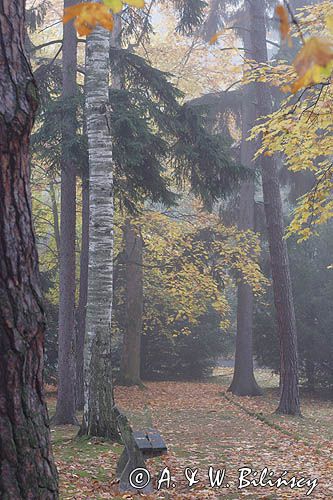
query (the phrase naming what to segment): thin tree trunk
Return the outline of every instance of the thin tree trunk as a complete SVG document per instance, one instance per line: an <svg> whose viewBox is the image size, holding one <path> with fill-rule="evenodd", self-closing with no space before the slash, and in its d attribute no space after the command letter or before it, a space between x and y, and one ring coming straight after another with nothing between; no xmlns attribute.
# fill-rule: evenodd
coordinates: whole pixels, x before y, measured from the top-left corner
<svg viewBox="0 0 333 500"><path fill-rule="evenodd" d="M88 294L87 302L84 359L84 387L85 397L83 422L80 433L113 439L118 437L116 421L113 409L114 403L111 358L111 315L113 288L113 176L112 147L108 122L109 82L109 62L110 34L102 28L97 28L87 39L86 50L86 86L85 91L86 101L87 130L89 153L89 179L90 201Z"/></svg>
<svg viewBox="0 0 333 500"><path fill-rule="evenodd" d="M2 500L39 499L58 499L57 475L51 449L48 417L43 386L43 355L45 324L38 270L38 260L32 224L29 157L29 139L37 104L37 91L24 49L24 10L25 4L23 0L0 0L0 127L0 155L1 159L0 180L0 496Z"/></svg>
<svg viewBox="0 0 333 500"><path fill-rule="evenodd" d="M234 372L232 382L228 390L236 395L243 396L257 396L263 394L255 379L253 365L253 320L254 298L253 293L250 286L245 283L238 284L237 303L237 328ZM245 87L242 97L242 131L241 154L241 161L243 165L249 167L253 166L252 161L256 148L256 144L247 140L251 128L256 118L254 86L252 84ZM255 229L254 204L255 187L254 180L250 179L243 184L240 191L239 214L239 220L238 225L241 230ZM248 32L245 32L244 39L244 46L247 52L251 50L251 40Z"/></svg>
<svg viewBox="0 0 333 500"><path fill-rule="evenodd" d="M75 387L74 348L75 280L75 270L76 264L75 247L76 225L76 171L77 167L74 152L71 145L75 137L77 128L76 113L74 102L77 91L76 75L77 65L77 36L72 22L64 24L62 58L63 56L63 92L62 145L61 183L61 225L60 246L59 287L60 291L59 300L58 360L58 392L56 412L52 422L57 425L72 424L77 423L75 415ZM65 0L64 7L68 7L74 4L75 0Z"/></svg>
<svg viewBox="0 0 333 500"><path fill-rule="evenodd" d="M51 202L52 207L53 223L55 239L58 257L59 259L60 247L60 237L59 218L58 209L55 191L54 186L54 182L51 178L50 181L49 188L50 192Z"/></svg>
<svg viewBox="0 0 333 500"><path fill-rule="evenodd" d="M277 412L285 414L300 415L300 407L298 381L298 362L296 326L288 255L286 242L284 238L284 231L283 212L279 181L277 167L273 157L261 156L260 161L262 169L262 181L265 211L267 226L275 305L277 317L280 343L280 400ZM265 20L265 6L263 0L252 1L250 10L251 20L250 25L253 50L253 57L257 62L262 63L267 61L266 31ZM256 87L256 99L258 116L265 116L272 112L271 97L267 85L258 83Z"/></svg>
<svg viewBox="0 0 333 500"><path fill-rule="evenodd" d="M132 225L130 219L126 219L124 230L125 254L125 267L126 291L125 295L126 309L126 325L124 337L121 367L121 380L124 385L142 385L140 377L141 347L142 320L143 310L143 277L142 256L143 246L142 237L138 229Z"/></svg>
<svg viewBox="0 0 333 500"><path fill-rule="evenodd" d="M81 224L82 228L81 243L80 266L80 275L79 298L76 314L76 348L75 352L76 370L76 408L82 410L84 405L84 346L86 319L87 292L88 284L88 264L89 242L89 173L87 168L82 175L82 220Z"/></svg>

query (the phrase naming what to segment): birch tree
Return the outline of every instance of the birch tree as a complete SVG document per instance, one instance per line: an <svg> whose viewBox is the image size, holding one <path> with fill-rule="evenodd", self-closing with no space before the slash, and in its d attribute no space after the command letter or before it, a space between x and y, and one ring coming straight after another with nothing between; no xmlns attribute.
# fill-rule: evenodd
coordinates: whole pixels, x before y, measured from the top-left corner
<svg viewBox="0 0 333 500"><path fill-rule="evenodd" d="M113 171L112 152L108 119L109 85L109 65L110 33L103 28L97 26L87 39L85 72L86 71L85 91L87 130L89 157L89 203L90 209L89 244L88 292L86 314L86 330L84 354L84 413L81 434L85 434L113 438L117 435L116 423L113 416L113 388L111 358L111 319L113 284Z"/></svg>

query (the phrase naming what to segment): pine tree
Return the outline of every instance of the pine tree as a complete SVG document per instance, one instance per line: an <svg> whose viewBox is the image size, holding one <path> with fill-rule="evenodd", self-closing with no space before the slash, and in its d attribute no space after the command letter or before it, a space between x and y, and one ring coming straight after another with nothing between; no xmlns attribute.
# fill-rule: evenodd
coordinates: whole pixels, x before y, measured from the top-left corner
<svg viewBox="0 0 333 500"><path fill-rule="evenodd" d="M1 404L0 427L0 495L2 499L22 499L33 498L58 499L57 474L51 450L49 424L43 385L43 356L45 321L40 286L37 253L31 215L29 141L38 101L36 85L25 52L24 44L25 22L25 2L18 0L5 0L0 3L0 38L7 43L0 43L0 94L0 154L1 158L0 181L0 344L0 396Z"/></svg>
<svg viewBox="0 0 333 500"><path fill-rule="evenodd" d="M77 38L75 29L72 22L64 24L63 33L62 56L62 99L67 105L65 110L63 105L61 125L61 142L62 146L61 157L61 224L59 258L59 311L58 352L58 388L56 412L53 421L56 425L76 424L75 409L75 367L73 355L75 324L74 320L76 283L75 279L76 265L75 245L76 237L76 175L78 170L75 155L71 145L75 139L77 126L75 99L77 92ZM73 4L73 0L65 0L64 7L68 7Z"/></svg>
<svg viewBox="0 0 333 500"><path fill-rule="evenodd" d="M299 395L297 337L295 316L287 246L284 236L284 229L283 212L279 181L276 162L272 157L265 156L260 159L262 171L262 180L265 212L271 264L275 306L276 310L280 343L280 399L277 413L296 415L300 415L300 404ZM259 0L250 11L252 16L250 20L252 44L256 62L267 62L266 27L264 19L265 5L263 0ZM267 86L256 85L256 93L257 107L259 116L265 116L272 112L271 98Z"/></svg>

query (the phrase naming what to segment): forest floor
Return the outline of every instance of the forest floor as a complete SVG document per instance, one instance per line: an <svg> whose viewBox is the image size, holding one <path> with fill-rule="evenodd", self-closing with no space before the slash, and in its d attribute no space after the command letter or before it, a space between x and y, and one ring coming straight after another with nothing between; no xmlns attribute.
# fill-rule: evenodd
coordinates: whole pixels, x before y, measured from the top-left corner
<svg viewBox="0 0 333 500"><path fill-rule="evenodd" d="M148 461L147 466L154 481L165 467L169 468L174 486L142 497L149 499L237 499L245 497L252 499L289 499L307 498L308 485L298 489L252 486L238 490L238 468L249 467L259 475L264 467L274 472L275 480L285 470L289 471L287 477L318 479L318 484L308 498L327 499L333 498L333 402L316 396L303 394L302 401L303 418L297 418L278 416L273 413L278 403L277 377L264 370L256 370L256 379L265 390L264 397L244 398L232 396L226 392L233 368L219 368L208 383L159 382L146 384L146 389L116 387L116 400L119 407L127 414L134 429L157 428L165 439L169 450L168 454ZM54 452L60 476L61 499L104 499L139 498L139 495L119 494L117 485L114 479L116 462L123 447L119 444L111 444L98 439L76 439L77 428L67 426L52 428ZM226 469L226 478L221 488L209 488L208 469L211 465L216 469ZM190 489L184 474L185 467L198 470L196 478L201 481ZM52 415L55 405L55 396L49 396L49 408Z"/></svg>

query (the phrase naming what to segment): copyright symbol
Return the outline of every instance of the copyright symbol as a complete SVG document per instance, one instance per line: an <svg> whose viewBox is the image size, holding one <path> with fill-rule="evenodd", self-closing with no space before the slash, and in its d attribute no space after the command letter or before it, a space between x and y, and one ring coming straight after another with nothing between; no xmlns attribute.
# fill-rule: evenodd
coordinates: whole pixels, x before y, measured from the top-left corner
<svg viewBox="0 0 333 500"><path fill-rule="evenodd" d="M149 484L151 476L148 470L144 468L136 468L130 473L129 478L129 482L132 487L138 489L142 489L146 487Z"/></svg>

